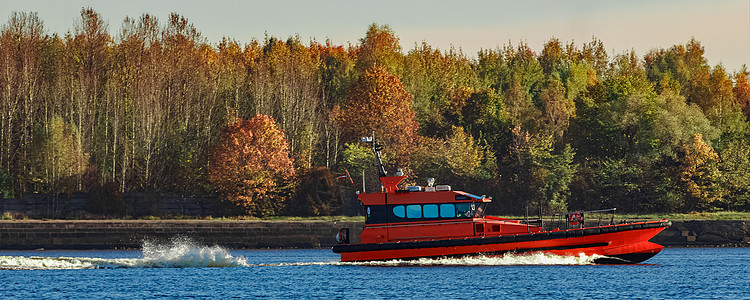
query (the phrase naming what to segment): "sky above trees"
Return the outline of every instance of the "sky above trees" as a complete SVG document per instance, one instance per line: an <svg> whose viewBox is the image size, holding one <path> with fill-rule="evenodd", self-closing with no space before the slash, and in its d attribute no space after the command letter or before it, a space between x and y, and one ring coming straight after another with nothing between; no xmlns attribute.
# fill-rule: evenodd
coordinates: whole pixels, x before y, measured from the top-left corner
<svg viewBox="0 0 750 300"><path fill-rule="evenodd" d="M400 1L388 0L375 2L363 1L175 1L100 1L86 0L64 1L26 0L0 0L0 22L14 11L36 11L50 34L54 33L63 34L72 29L82 7L92 7L108 22L110 34L115 37L126 15L136 19L145 12L165 20L172 11L187 17L211 43L218 44L224 35L244 43L254 38L262 40L265 34L284 38L298 34L303 42L313 38L322 43L328 38L335 44L357 44L362 32L371 23L388 24L398 33L403 49L410 49L417 43L424 41L442 50L448 50L452 45L473 57L481 49L492 49L505 44L526 41L533 50L540 51L550 36L565 41L588 42L594 36L603 41L609 53L621 53L632 49L642 56L653 48L666 48L693 38L701 42L706 51L705 56L711 66L721 63L731 72L750 62L750 2L742 0L719 1L673 0L651 1L493 1Z"/></svg>

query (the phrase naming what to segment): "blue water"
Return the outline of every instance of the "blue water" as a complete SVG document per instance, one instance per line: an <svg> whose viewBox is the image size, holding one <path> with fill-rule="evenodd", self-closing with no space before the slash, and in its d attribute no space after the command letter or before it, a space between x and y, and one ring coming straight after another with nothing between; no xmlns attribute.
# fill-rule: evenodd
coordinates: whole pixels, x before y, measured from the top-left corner
<svg viewBox="0 0 750 300"><path fill-rule="evenodd" d="M337 255L328 250L297 250L229 251L216 247L199 246L188 242L165 245L144 245L143 251L0 251L0 298L241 298L256 297L279 298L336 298L355 299L426 298L449 299L506 298L566 298L717 299L750 299L750 248L667 248L643 265L591 265L591 257L559 257L539 254L489 258L428 260L413 262L394 261L377 263L339 263Z"/></svg>

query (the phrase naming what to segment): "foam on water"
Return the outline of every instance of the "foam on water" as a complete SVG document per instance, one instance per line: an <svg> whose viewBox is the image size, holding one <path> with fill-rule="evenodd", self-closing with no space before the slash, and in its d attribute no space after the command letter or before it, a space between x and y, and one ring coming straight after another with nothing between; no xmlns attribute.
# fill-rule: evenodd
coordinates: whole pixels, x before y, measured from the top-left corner
<svg viewBox="0 0 750 300"><path fill-rule="evenodd" d="M113 259L101 258L78 257L0 256L0 269L83 269L106 268L175 268L198 267L238 267L249 266L243 256L235 257L226 250L218 246L201 246L188 239L174 239L165 245L149 241L144 242L142 248L143 258L117 258Z"/></svg>
<svg viewBox="0 0 750 300"><path fill-rule="evenodd" d="M198 245L191 240L183 239L177 239L166 245L145 241L142 250L144 258L139 261L140 264L151 267L239 267L248 266L246 258L240 256L236 257L230 254L227 250L215 245L213 246L204 246Z"/></svg>
<svg viewBox="0 0 750 300"><path fill-rule="evenodd" d="M270 267L323 265L342 266L373 266L388 267L411 266L498 266L521 265L584 265L593 264L596 259L602 257L596 255L562 256L543 253L515 254L508 254L501 256L475 256L459 258L425 258L413 260L395 260L364 262L293 262L261 264L248 264L246 258L242 256L234 256L225 249L218 246L211 246L199 245L188 239L174 239L165 244L148 241L144 242L142 248L143 258L102 258L80 257L0 256L0 269L14 269L18 270L39 269L85 269L108 268L178 268L201 267Z"/></svg>
<svg viewBox="0 0 750 300"><path fill-rule="evenodd" d="M424 258L413 260L397 260L345 263L339 264L347 264L371 266L497 266L532 265L587 265L594 264L595 259L603 257L598 255L594 255L590 256L583 254L576 256L563 256L545 253L529 253L527 254L507 254L500 256L472 256L457 258Z"/></svg>
<svg viewBox="0 0 750 300"><path fill-rule="evenodd" d="M596 259L604 257L599 255L593 255L589 256L582 253L577 256L564 256L546 253L531 253L515 254L511 253L499 256L471 256L456 258L427 258L404 260L399 259L380 261L352 262L304 262L261 264L248 265L251 266L301 266L322 265L345 266L364 266L387 267L431 266L512 266L535 265L590 265L594 264Z"/></svg>

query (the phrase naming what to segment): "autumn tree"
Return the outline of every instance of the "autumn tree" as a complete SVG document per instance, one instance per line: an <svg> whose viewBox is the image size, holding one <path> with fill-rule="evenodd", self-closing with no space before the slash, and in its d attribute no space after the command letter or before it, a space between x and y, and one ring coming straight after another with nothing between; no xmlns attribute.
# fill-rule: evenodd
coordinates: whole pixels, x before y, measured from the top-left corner
<svg viewBox="0 0 750 300"><path fill-rule="evenodd" d="M720 129L724 135L723 139L729 139L740 138L748 133L748 124L734 93L732 80L720 64L712 70L708 80L708 95L697 102L703 109L704 113L711 121L712 125Z"/></svg>
<svg viewBox="0 0 750 300"><path fill-rule="evenodd" d="M658 82L665 77L678 83L679 87L678 93L686 97L688 103L699 103L704 100L707 95L707 89L710 70L707 61L703 55L705 51L702 45L693 38L685 44L676 45L667 49L655 49L646 54L644 58L645 68L647 74L650 81L654 82Z"/></svg>
<svg viewBox="0 0 750 300"><path fill-rule="evenodd" d="M403 68L403 57L399 40L394 31L387 25L380 25L373 23L369 27L364 38L359 40L359 50L355 67L356 72L363 73L374 67L380 67L385 68L390 74L401 75Z"/></svg>
<svg viewBox="0 0 750 300"><path fill-rule="evenodd" d="M379 139L384 142L388 150L395 155L398 162L404 164L403 158L407 155L409 145L415 138L418 127L411 104L412 97L404 88L398 77L390 74L382 67L374 67L363 74L351 88L347 102L339 118L339 123L344 129L346 140L357 140L362 136L370 136L374 130Z"/></svg>
<svg viewBox="0 0 750 300"><path fill-rule="evenodd" d="M733 90L735 97L736 104L740 107L745 115L746 119L750 122L750 82L748 82L748 76L750 73L748 73L746 66L743 65L743 67L740 71L736 72L734 76L734 80L735 84Z"/></svg>
<svg viewBox="0 0 750 300"><path fill-rule="evenodd" d="M251 88L255 113L270 115L277 121L281 130L285 132L289 143L290 149L298 168L308 168L312 166L313 149L319 128L325 119L320 118L324 103L322 98L321 87L318 78L319 62L318 53L303 45L298 37L293 37L284 42L273 37L267 37L263 49L263 55L259 59L257 66L252 70L251 79L252 83Z"/></svg>
<svg viewBox="0 0 750 300"><path fill-rule="evenodd" d="M303 43L299 37L254 39L244 44L228 37L210 44L184 16L172 14L162 22L150 14L123 20L120 30L110 32L107 22L92 8L83 8L69 32L47 34L37 13L13 12L0 29L0 193L16 197L28 192L57 193L99 187L103 198L113 193L169 191L197 195L210 191L209 176L213 149L227 124L261 114L273 117L286 140L296 174L305 175L303 193L311 193L319 178L349 168L353 175L372 165L371 149L360 144L345 144L377 131L376 138L385 143L384 160L416 179L431 175L460 182L475 191L501 191L509 200L505 211L522 212L519 203L541 204L551 209L614 206L631 212L697 209L748 209L750 184L747 158L750 109L750 85L746 68L730 72L722 66L709 67L702 45L693 38L686 43L640 55L633 50L609 56L603 43L595 38L579 47L552 37L537 52L525 43L481 50L474 59L451 47L442 51L422 41L404 55L396 33L389 26L372 24L356 45ZM694 137L697 133L717 154L718 177L710 180L689 170L696 154ZM279 183L230 189L226 195L245 195L244 190L271 189L263 195L285 194L288 184ZM258 206L253 197L252 213L258 215L278 211L274 205ZM686 205L683 198L694 182L699 188ZM311 210L307 213L329 213L326 209Z"/></svg>
<svg viewBox="0 0 750 300"><path fill-rule="evenodd" d="M42 65L43 59L42 54L45 41L43 22L39 18L37 13L14 12L0 30L0 168L11 177L16 178L18 193L26 191L22 181L27 180L26 176L29 172L30 159L28 150L32 139L32 129L35 125L35 109L41 101L43 72Z"/></svg>
<svg viewBox="0 0 750 300"><path fill-rule="evenodd" d="M258 115L250 120L240 120L225 127L217 144L212 147L210 154L210 162L209 177L223 198L243 209L245 213L257 216L277 215L283 210L285 197L288 192L290 180L295 176L295 172L284 133L279 130L271 117L263 115Z"/></svg>
<svg viewBox="0 0 750 300"><path fill-rule="evenodd" d="M581 60L585 62L592 68L594 78L590 79L596 79L596 81L600 81L604 79L608 76L609 66L609 57L602 41L592 36L592 40L588 43L584 44L579 54ZM595 83L594 80L589 80L590 83Z"/></svg>
<svg viewBox="0 0 750 300"><path fill-rule="evenodd" d="M109 67L111 38L108 32L108 24L102 19L100 15L91 8L83 8L80 13L81 18L76 21L73 34L66 37L68 47L72 55L72 66L75 73L75 81L71 81L71 90L72 114L71 119L76 127L80 128L79 141L85 151L91 153L91 159L99 163L104 157L99 150L104 148L99 145L98 133L106 121L102 118L105 114L99 114L99 105L104 99L105 84L107 80L106 72ZM82 183L78 183L80 188Z"/></svg>

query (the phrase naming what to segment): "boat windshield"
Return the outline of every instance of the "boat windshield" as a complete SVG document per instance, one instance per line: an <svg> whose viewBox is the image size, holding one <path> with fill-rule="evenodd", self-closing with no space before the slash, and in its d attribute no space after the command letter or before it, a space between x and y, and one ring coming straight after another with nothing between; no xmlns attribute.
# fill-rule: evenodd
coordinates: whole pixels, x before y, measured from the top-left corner
<svg viewBox="0 0 750 300"><path fill-rule="evenodd" d="M487 203L457 203L456 206L457 217L476 218L483 218L485 214L486 210Z"/></svg>

